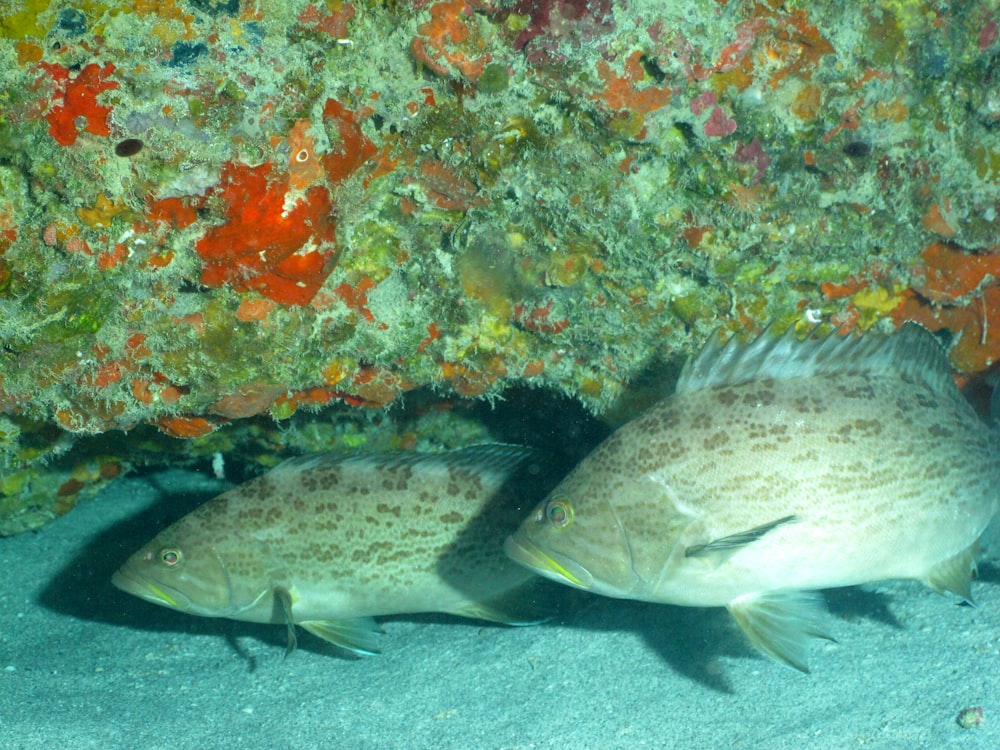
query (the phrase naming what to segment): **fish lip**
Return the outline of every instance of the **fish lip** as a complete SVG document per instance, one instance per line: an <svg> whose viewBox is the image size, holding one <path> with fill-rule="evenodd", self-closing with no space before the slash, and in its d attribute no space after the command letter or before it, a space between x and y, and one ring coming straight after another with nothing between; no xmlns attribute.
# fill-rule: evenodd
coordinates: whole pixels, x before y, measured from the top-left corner
<svg viewBox="0 0 1000 750"><path fill-rule="evenodd" d="M593 585L593 577L582 565L562 555L554 556L546 552L523 534L519 533L507 538L503 548L508 557L538 574L547 578L582 589L589 590Z"/></svg>
<svg viewBox="0 0 1000 750"><path fill-rule="evenodd" d="M191 609L191 602L189 598L174 589L158 585L144 578L134 576L123 567L118 570L112 575L111 583L118 588L130 594L147 601L174 609L184 611Z"/></svg>

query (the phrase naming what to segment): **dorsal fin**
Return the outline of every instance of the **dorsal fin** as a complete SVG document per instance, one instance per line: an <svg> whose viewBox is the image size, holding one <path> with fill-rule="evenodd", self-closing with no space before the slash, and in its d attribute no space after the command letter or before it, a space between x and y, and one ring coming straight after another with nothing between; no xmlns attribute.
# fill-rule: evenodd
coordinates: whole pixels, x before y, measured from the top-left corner
<svg viewBox="0 0 1000 750"><path fill-rule="evenodd" d="M456 468L494 473L505 477L534 452L528 446L500 443L486 443L440 452L423 452L342 453L330 452L307 454L287 459L269 472L270 477L286 472L299 472L336 466L366 466L374 470L383 469L408 468L433 470L443 468Z"/></svg>
<svg viewBox="0 0 1000 750"><path fill-rule="evenodd" d="M768 328L752 341L744 342L734 336L724 343L712 338L697 356L685 364L675 391L681 393L766 379L786 379L848 373L883 374L891 370L906 379L923 383L937 393L958 393L944 352L933 335L919 324L907 321L897 333L886 336L870 333L860 336L840 336L833 333L820 338L814 329L803 341L796 339L793 328L780 335Z"/></svg>

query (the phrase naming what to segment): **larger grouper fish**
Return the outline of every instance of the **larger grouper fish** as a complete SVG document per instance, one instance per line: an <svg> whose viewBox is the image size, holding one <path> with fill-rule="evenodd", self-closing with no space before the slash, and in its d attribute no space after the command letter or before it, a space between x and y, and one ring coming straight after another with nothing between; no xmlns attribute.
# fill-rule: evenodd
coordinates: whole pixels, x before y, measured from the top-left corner
<svg viewBox="0 0 1000 750"><path fill-rule="evenodd" d="M528 568L560 582L608 596L690 606L725 606L758 650L805 672L808 637L827 635L816 590L894 578L915 579L968 600L979 537L997 510L1000 493L1000 437L979 419L953 382L944 353L931 333L911 322L891 336L805 338L767 332L751 342L711 343L684 368L675 393L617 431L591 453L550 494L504 545L508 555Z"/></svg>
<svg viewBox="0 0 1000 750"><path fill-rule="evenodd" d="M531 452L522 446L493 444L439 453L401 453L357 455L314 454L288 460L264 475L221 494L167 528L129 558L111 579L117 587L142 599L186 613L287 626L289 652L295 647L295 625L356 654L377 653L375 615L423 612L441 612L513 624L529 624L540 619L525 589L541 579L504 557L501 544L523 515L510 478Z"/></svg>

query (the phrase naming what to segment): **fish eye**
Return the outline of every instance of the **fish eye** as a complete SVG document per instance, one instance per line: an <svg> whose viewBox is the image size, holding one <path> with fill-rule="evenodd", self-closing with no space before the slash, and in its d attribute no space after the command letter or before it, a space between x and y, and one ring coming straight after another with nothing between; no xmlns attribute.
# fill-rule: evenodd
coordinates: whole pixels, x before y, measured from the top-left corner
<svg viewBox="0 0 1000 750"><path fill-rule="evenodd" d="M545 512L545 516L553 527L560 529L565 528L572 524L574 517L572 505L567 501L563 499L553 499L546 505Z"/></svg>
<svg viewBox="0 0 1000 750"><path fill-rule="evenodd" d="M160 551L159 557L160 561L167 567L174 567L180 563L182 558L181 550L176 548L166 548Z"/></svg>

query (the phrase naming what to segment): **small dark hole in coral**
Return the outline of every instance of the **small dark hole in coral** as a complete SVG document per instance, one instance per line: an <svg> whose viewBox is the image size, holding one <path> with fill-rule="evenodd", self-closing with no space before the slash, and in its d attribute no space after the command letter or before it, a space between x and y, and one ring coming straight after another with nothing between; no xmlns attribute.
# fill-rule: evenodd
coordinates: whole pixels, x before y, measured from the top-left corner
<svg viewBox="0 0 1000 750"><path fill-rule="evenodd" d="M693 128L690 123L681 121L674 122L674 126L681 134L686 144L690 145L698 140Z"/></svg>
<svg viewBox="0 0 1000 750"><path fill-rule="evenodd" d="M865 158L871 153L871 145L863 141L853 141L848 143L843 147L843 151L848 157L855 158Z"/></svg>
<svg viewBox="0 0 1000 750"><path fill-rule="evenodd" d="M138 154L142 149L144 145L141 140L133 138L128 138L117 143L114 149L116 156L123 157L129 157Z"/></svg>
<svg viewBox="0 0 1000 750"><path fill-rule="evenodd" d="M658 84L662 83L666 78L666 74L657 63L656 59L647 55L641 55L640 61L646 73Z"/></svg>

